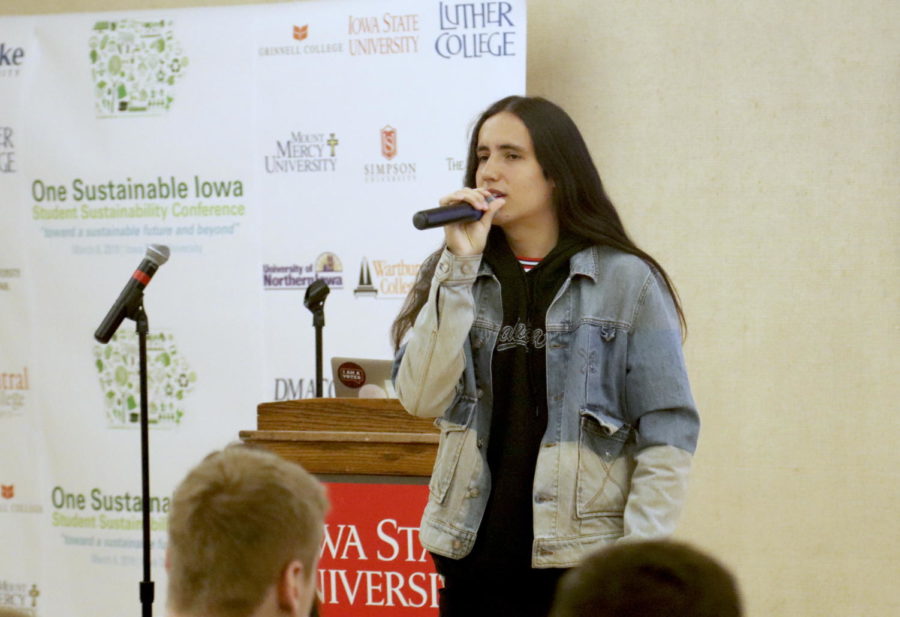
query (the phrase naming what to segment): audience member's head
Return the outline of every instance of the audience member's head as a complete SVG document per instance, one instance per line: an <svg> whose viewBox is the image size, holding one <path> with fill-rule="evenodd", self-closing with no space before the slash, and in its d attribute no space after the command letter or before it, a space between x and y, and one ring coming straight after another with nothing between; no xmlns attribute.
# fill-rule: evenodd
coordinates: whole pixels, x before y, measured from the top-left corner
<svg viewBox="0 0 900 617"><path fill-rule="evenodd" d="M167 563L169 572L168 603L171 614L180 617L232 617L307 616L315 594L315 573L323 532L324 516L328 506L323 486L301 467L267 451L236 445L210 455L190 472L175 491L169 514L169 540Z"/></svg>
<svg viewBox="0 0 900 617"><path fill-rule="evenodd" d="M10 607L0 606L0 617L29 617L29 613Z"/></svg>
<svg viewBox="0 0 900 617"><path fill-rule="evenodd" d="M558 587L552 617L740 617L742 611L737 585L732 575L716 561L686 544L670 541L644 541L618 544L590 555L562 578Z"/></svg>

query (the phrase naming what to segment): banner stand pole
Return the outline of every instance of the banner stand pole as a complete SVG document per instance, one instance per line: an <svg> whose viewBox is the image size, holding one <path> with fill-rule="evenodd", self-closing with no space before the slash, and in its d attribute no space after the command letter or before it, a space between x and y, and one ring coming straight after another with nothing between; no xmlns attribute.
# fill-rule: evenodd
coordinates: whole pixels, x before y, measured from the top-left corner
<svg viewBox="0 0 900 617"><path fill-rule="evenodd" d="M147 316L144 310L143 301L143 293L133 310L129 311L128 317L135 321L139 342L140 417L141 443L142 505L143 549L143 579L140 584L140 599L142 606L142 617L152 617L152 607L155 593L154 584L151 578L151 532L149 466L149 436L148 403L147 352L146 346L147 334L149 329Z"/></svg>

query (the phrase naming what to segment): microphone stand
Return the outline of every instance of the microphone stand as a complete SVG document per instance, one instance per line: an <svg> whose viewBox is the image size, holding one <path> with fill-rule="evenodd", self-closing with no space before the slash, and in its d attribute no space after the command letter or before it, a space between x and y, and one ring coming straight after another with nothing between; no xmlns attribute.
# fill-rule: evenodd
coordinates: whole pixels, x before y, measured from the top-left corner
<svg viewBox="0 0 900 617"><path fill-rule="evenodd" d="M315 327L316 383L315 398L322 398L323 394L322 359L322 330L325 324L324 311L324 303L330 291L329 285L321 280L316 280L307 288L304 299L304 306L313 313L313 326Z"/></svg>
<svg viewBox="0 0 900 617"><path fill-rule="evenodd" d="M155 593L154 583L151 578L151 527L150 504L149 461L148 383L147 370L147 336L149 329L147 316L143 304L143 294L141 293L137 302L130 307L126 316L135 321L139 342L140 421L141 443L142 507L143 555L143 579L140 584L140 601L142 605L142 617L152 617L152 609Z"/></svg>
<svg viewBox="0 0 900 617"><path fill-rule="evenodd" d="M162 245L148 245L146 255L95 333L93 338L105 345L115 333L124 318L135 320L139 344L140 423L141 439L142 509L143 553L143 579L140 584L139 591L143 617L152 617L152 606L155 594L153 581L151 579L151 537L149 459L149 424L148 401L147 348L148 320L143 304L143 291L158 267L168 260L170 253L169 247Z"/></svg>
<svg viewBox="0 0 900 617"><path fill-rule="evenodd" d="M323 397L323 343L322 336L325 323L324 312L324 303L317 307L313 312L313 323L315 330L315 341L316 385L315 394L317 399Z"/></svg>

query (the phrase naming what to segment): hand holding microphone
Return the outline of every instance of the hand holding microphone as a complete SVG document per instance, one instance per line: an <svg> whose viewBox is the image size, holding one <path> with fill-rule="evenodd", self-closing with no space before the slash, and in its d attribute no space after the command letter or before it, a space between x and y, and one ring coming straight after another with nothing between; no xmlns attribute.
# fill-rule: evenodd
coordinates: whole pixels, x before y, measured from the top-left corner
<svg viewBox="0 0 900 617"><path fill-rule="evenodd" d="M444 225L446 245L453 254L461 256L479 254L483 252L494 215L505 203L505 195L482 188L475 189L465 188L445 196L439 201L441 207L417 212L413 218L413 225L419 229L427 229Z"/></svg>
<svg viewBox="0 0 900 617"><path fill-rule="evenodd" d="M445 206L419 211L413 217L413 224L417 229L424 230L442 226L453 223L476 221L481 219L484 213L465 202L459 202ZM491 197L487 199L488 203L494 199Z"/></svg>

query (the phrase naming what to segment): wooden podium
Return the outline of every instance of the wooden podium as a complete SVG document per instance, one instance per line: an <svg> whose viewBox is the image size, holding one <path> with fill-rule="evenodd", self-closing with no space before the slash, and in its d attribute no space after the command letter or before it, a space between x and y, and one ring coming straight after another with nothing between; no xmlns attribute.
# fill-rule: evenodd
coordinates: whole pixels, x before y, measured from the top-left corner
<svg viewBox="0 0 900 617"><path fill-rule="evenodd" d="M437 450L439 432L431 419L417 418L407 413L396 399L317 398L266 403L258 405L257 430L240 431L240 438L247 443L259 445L287 459L298 463L314 475L398 476L421 480L430 476Z"/></svg>
<svg viewBox="0 0 900 617"><path fill-rule="evenodd" d="M242 441L260 446L301 465L325 484L331 506L326 521L316 583L322 617L395 616L399 605L409 617L437 617L440 579L418 537L418 525L428 499L428 483L438 446L439 432L431 420L410 416L396 399L319 398L259 404L256 430L240 431Z"/></svg>

